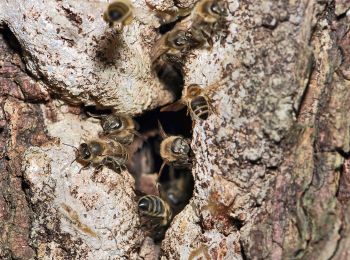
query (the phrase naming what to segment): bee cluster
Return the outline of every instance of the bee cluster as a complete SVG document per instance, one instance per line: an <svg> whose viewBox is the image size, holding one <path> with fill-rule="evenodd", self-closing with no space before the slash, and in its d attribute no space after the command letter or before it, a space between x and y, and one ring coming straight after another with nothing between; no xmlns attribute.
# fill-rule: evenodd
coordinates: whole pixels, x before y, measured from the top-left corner
<svg viewBox="0 0 350 260"><path fill-rule="evenodd" d="M151 224L152 236L157 240L162 239L168 226L175 215L181 211L191 198L194 183L191 171L193 157L191 153L190 140L180 135L168 135L164 130L160 122L158 120L158 133L162 139L159 148L159 153L163 161L159 171L157 181L158 195L151 194L142 196L138 202L138 208L141 215ZM180 9L176 12L162 13L156 13L163 23L175 22L175 26L169 31L162 35L155 45L151 53L153 68L156 73L162 77L166 76L166 71L170 68L181 68L186 55L192 48L199 48L208 43L209 47L213 44L211 39L215 31L223 27L227 9L224 0L199 0L192 9ZM81 170L91 166L95 167L95 173L105 166L118 173L126 169L132 155L131 148L135 138L143 138L139 131L139 124L129 115L114 113L107 115L89 115L99 118L103 131L99 134L99 138L82 143L76 150L76 161L84 165ZM186 86L180 100L163 108L159 111L178 111L186 106L193 121L206 119L213 111L207 93L219 84L208 86L204 91L197 83ZM118 0L109 4L103 15L104 20L111 26L117 25L125 26L133 20L133 5L127 0Z"/></svg>

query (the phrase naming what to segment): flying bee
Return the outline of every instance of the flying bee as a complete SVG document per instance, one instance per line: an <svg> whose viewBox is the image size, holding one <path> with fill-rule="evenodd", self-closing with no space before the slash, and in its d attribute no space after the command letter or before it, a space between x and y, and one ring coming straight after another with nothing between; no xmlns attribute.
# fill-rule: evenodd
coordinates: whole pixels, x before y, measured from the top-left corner
<svg viewBox="0 0 350 260"><path fill-rule="evenodd" d="M103 13L103 18L107 24L108 23L111 27L115 24L119 24L126 25L130 24L133 18L133 7L130 1L128 0L116 0L108 5L107 10Z"/></svg>
<svg viewBox="0 0 350 260"><path fill-rule="evenodd" d="M213 44L211 37L213 33L218 31L222 29L225 25L225 19L224 19L227 15L227 3L222 0L203 0L198 2L193 10L191 30L194 38L203 45L208 42L211 47Z"/></svg>
<svg viewBox="0 0 350 260"><path fill-rule="evenodd" d="M171 208L168 203L158 196L152 195L147 195L140 198L138 202L138 207L140 215L146 217L150 220L151 227L150 228L152 231L152 237L156 240L160 240L164 238L165 232L171 221L173 217L173 213Z"/></svg>
<svg viewBox="0 0 350 260"><path fill-rule="evenodd" d="M172 104L166 106L161 109L162 112L169 111L177 111L181 110L186 105L191 117L195 121L202 120L206 120L214 111L209 98L208 95L209 92L212 91L222 84L226 82L226 79L221 81L213 84L209 86L205 89L201 88L198 84L193 84L186 86L184 90L184 94L181 99Z"/></svg>
<svg viewBox="0 0 350 260"><path fill-rule="evenodd" d="M168 136L165 132L162 126L158 120L160 134L163 139L160 145L160 154L166 164L167 163L174 165L172 166L181 167L187 167L191 166L189 155L191 148L188 140L181 136Z"/></svg>
<svg viewBox="0 0 350 260"><path fill-rule="evenodd" d="M85 143L81 143L78 148L73 147L76 149L76 160L84 165L84 167L80 169L80 171L87 168L91 166L95 166L97 171L101 169L104 165L118 173L122 170L126 168L126 164L128 160L129 156L127 149L120 143L116 141L107 139L102 139L97 139L91 140Z"/></svg>
<svg viewBox="0 0 350 260"><path fill-rule="evenodd" d="M192 196L194 187L194 180L191 171L182 168L180 169L176 169L170 165L165 165L161 168L158 179L158 187L159 193L161 198L168 202L173 211L174 216L183 209L187 205L189 201Z"/></svg>

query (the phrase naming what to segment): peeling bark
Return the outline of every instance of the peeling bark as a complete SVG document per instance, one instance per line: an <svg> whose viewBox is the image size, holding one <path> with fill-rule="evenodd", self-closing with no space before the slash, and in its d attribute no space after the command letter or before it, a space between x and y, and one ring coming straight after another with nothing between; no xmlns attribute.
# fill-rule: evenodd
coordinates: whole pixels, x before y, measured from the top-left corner
<svg viewBox="0 0 350 260"><path fill-rule="evenodd" d="M135 115L171 102L174 98L170 90L165 88L151 70L149 53L158 35L155 29L159 23L143 1L135 1L136 8L141 9L132 25L118 32L107 29L99 17L104 7L92 1L79 5L74 1L1 1L0 20L5 27L0 38L0 172L0 259L7 259L158 259L349 259L350 169L350 3L341 0L329 1L304 0L294 1L248 1L228 0L228 28L214 35L214 47L193 50L187 55L183 68L185 85L196 83L206 87L226 77L227 81L208 95L216 112L203 122L195 122L191 144L195 157L193 172L195 183L194 195L189 204L173 220L159 248L141 229L136 206L135 181L128 172L117 174L107 169L94 174L92 168L77 174L81 166L74 161L74 149L63 143L78 146L81 141L97 137L101 128L97 121L84 115L83 108L72 104L94 105ZM186 1L146 1L160 10L183 7ZM9 39L8 29L16 36ZM53 10L43 13L44 6ZM14 41L15 48L7 45Z"/></svg>

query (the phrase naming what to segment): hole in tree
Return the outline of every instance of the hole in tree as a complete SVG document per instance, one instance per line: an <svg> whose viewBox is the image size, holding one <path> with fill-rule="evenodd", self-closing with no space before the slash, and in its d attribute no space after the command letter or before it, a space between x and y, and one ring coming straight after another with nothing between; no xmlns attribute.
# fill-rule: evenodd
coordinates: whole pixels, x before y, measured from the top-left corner
<svg viewBox="0 0 350 260"><path fill-rule="evenodd" d="M177 112L161 112L157 109L152 111L144 113L144 114L133 119L140 125L139 132L141 136L136 138L135 145L137 146L136 151L133 155L133 159L130 165L130 172L136 176L140 176L141 174L158 173L163 162L159 150L162 139L159 132L158 121L161 123L164 130L167 135L180 135L186 138L191 138L192 124L191 118L187 114L186 108Z"/></svg>
<svg viewBox="0 0 350 260"><path fill-rule="evenodd" d="M182 68L177 64L173 63L169 63L161 65L156 69L157 73L157 76L162 83L164 84L165 88L169 91L174 95L175 99L180 99L184 85L184 82Z"/></svg>
<svg viewBox="0 0 350 260"><path fill-rule="evenodd" d="M108 115L112 113L112 109L106 108L95 106L83 106L83 109L87 115L88 116L93 116L100 117Z"/></svg>
<svg viewBox="0 0 350 260"><path fill-rule="evenodd" d="M162 174L158 181L160 185L159 191L153 184L154 190L146 190L149 188L145 179L150 178L156 180L159 172L163 163L160 153L160 146L162 139L158 126L158 121L160 122L164 130L167 135L180 135L186 138L191 138L192 124L191 118L187 114L187 109L175 112L160 112L158 108L133 119L140 125L139 133L142 137L136 137L133 146L136 142L137 149L133 154L131 163L128 168L135 178L136 190L143 194L152 195L158 195L169 204L173 213L173 217L180 212L188 203L193 194L194 182L191 169L175 169L171 175L169 166L165 165L163 169ZM167 227L150 229L144 231L150 231L150 235L156 243L160 242L164 237Z"/></svg>
<svg viewBox="0 0 350 260"><path fill-rule="evenodd" d="M2 34L5 42L11 50L12 50L21 56L22 56L23 51L21 45L16 37L8 26L8 25L5 24L0 27L0 34Z"/></svg>
<svg viewBox="0 0 350 260"><path fill-rule="evenodd" d="M179 20L175 20L175 21L168 23L163 24L158 28L158 32L161 34L163 34L167 33L167 32L172 30L175 26L178 21Z"/></svg>
<svg viewBox="0 0 350 260"><path fill-rule="evenodd" d="M136 192L138 196L147 195L158 195L170 205L173 217L183 210L188 203L193 194L194 185L194 181L191 170L185 168L175 169L170 179L170 166L164 165L164 171L158 181L161 187L159 192L156 185L158 174L162 166L163 161L160 155L160 145L162 141L158 125L159 120L165 132L168 136L173 135L179 135L190 139L192 135L192 122L191 118L187 113L187 109L185 108L176 112L160 112L160 109L153 110L133 118L139 126L138 135L135 136L134 141L128 148L132 156L127 166L129 171L135 179ZM111 114L113 110L106 108L92 106L87 106L83 109L88 116L93 115L97 117ZM167 226L160 228L154 228L149 236L153 238L156 243L160 242L164 237ZM153 182L145 183L145 180L149 177L153 178Z"/></svg>

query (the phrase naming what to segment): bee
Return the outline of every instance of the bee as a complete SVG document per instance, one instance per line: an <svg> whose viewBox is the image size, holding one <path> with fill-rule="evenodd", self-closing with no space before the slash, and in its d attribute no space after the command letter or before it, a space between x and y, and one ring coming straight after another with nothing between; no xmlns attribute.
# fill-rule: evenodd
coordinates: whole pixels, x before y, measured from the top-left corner
<svg viewBox="0 0 350 260"><path fill-rule="evenodd" d="M91 165L96 167L96 171L100 170L104 165L118 173L126 168L126 164L129 158L128 152L124 145L116 141L109 139L104 139L99 139L91 140L85 143L80 144L78 148L76 148L76 158L75 160L85 165L80 171L87 168L91 166Z"/></svg>
<svg viewBox="0 0 350 260"><path fill-rule="evenodd" d="M153 233L152 235L155 240L160 240L164 238L165 232L171 221L173 217L173 213L171 208L168 203L158 196L152 195L147 195L140 198L138 202L138 207L140 215L149 218L151 221Z"/></svg>
<svg viewBox="0 0 350 260"><path fill-rule="evenodd" d="M194 9L194 18L192 18L198 22L212 24L216 23L222 19L223 17L227 16L227 4L225 1L221 0L200 0L196 5Z"/></svg>
<svg viewBox="0 0 350 260"><path fill-rule="evenodd" d="M137 131L139 128L139 126L130 116L122 114L112 114L105 117L102 117L101 121L101 125L103 129L102 135L121 143L122 144L128 145L132 143L134 139L135 135L141 136Z"/></svg>
<svg viewBox="0 0 350 260"><path fill-rule="evenodd" d="M160 197L167 201L173 211L174 216L181 211L188 203L193 193L194 185L194 181L193 176L190 170L184 169L177 169L170 165L165 165L167 166L161 168L158 179L158 188Z"/></svg>
<svg viewBox="0 0 350 260"><path fill-rule="evenodd" d="M224 26L225 17L227 16L227 3L222 0L203 0L198 2L195 7L193 11L191 29L194 38L199 42L202 47L207 41L211 47L213 44L211 37L214 32L221 30Z"/></svg>
<svg viewBox="0 0 350 260"><path fill-rule="evenodd" d="M115 113L108 115L104 114L100 115L89 112L86 112L89 116L100 119L100 121L103 131L98 135L102 138L107 138L112 139L120 143L125 145L129 145L133 142L135 135L140 136L139 132L138 134L139 127L138 123L129 116L128 115Z"/></svg>
<svg viewBox="0 0 350 260"><path fill-rule="evenodd" d="M151 60L152 64L156 64L156 62L161 58L166 60L173 59L181 60L184 53L188 50L195 47L199 44L195 39L192 34L189 28L189 24L182 22L177 24L174 29L168 32L161 37L156 43L153 48L151 52Z"/></svg>
<svg viewBox="0 0 350 260"><path fill-rule="evenodd" d="M188 111L191 117L194 121L206 120L214 111L213 106L212 108L208 94L209 92L215 89L227 80L225 79L221 81L213 84L209 86L205 89L201 88L198 84L193 84L189 85L184 88L184 94L181 99L172 104L166 106L161 109L162 112L169 111L180 111L183 107L187 106Z"/></svg>
<svg viewBox="0 0 350 260"><path fill-rule="evenodd" d="M103 18L107 24L108 23L111 27L115 24L119 24L126 25L130 24L133 18L133 7L130 1L128 0L116 0L108 5L107 10L103 13Z"/></svg>
<svg viewBox="0 0 350 260"><path fill-rule="evenodd" d="M156 16L160 21L161 24L169 24L175 22L183 17L190 15L191 11L194 8L190 6L190 7L183 8L174 6L173 8L166 10L162 10L156 9L158 8L147 1L146 2L147 6L154 12L155 12Z"/></svg>
<svg viewBox="0 0 350 260"><path fill-rule="evenodd" d="M188 140L181 136L168 136L165 132L159 120L158 123L160 134L163 139L160 145L160 154L164 161L164 162L169 163L177 167L181 167L185 166L187 167L191 165L189 156L190 150L190 145Z"/></svg>
<svg viewBox="0 0 350 260"><path fill-rule="evenodd" d="M156 241L163 239L167 228L168 228L174 216L180 212L188 203L192 196L194 184L193 176L190 171L177 171L171 166L162 167L158 181L158 186L159 196L153 195L147 195L142 197L138 202L138 207L140 215L148 218L151 225L152 235L151 235Z"/></svg>

